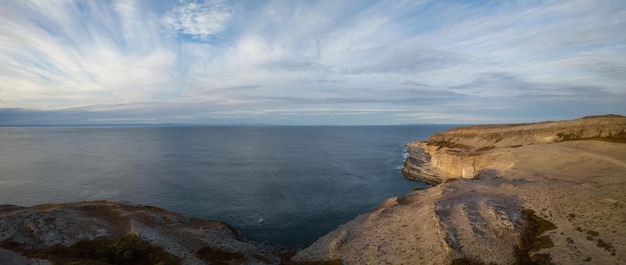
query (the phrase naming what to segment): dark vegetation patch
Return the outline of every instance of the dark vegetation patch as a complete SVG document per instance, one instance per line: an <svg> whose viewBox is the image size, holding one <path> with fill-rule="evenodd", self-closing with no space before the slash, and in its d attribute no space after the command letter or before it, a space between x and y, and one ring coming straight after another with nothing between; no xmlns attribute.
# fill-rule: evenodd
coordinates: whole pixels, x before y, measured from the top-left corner
<svg viewBox="0 0 626 265"><path fill-rule="evenodd" d="M573 213L571 213L567 215L567 219L570 221L571 221L577 216Z"/></svg>
<svg viewBox="0 0 626 265"><path fill-rule="evenodd" d="M482 147L476 150L478 152L483 152L491 150L495 148L495 146L485 146L487 147Z"/></svg>
<svg viewBox="0 0 626 265"><path fill-rule="evenodd" d="M530 250L532 251L537 251L541 249L554 247L554 244L549 237L545 236L541 236L537 238L533 244L533 249Z"/></svg>
<svg viewBox="0 0 626 265"><path fill-rule="evenodd" d="M518 246L514 248L514 254L517 264L536 264L541 265L548 264L552 264L550 254L538 254L530 253L545 248L550 248L555 246L548 236L541 236L544 232L558 228L554 224L536 215L534 211L530 209L524 209L522 212L522 218L524 222L524 228L520 235Z"/></svg>
<svg viewBox="0 0 626 265"><path fill-rule="evenodd" d="M580 134L569 132L559 132L555 135L559 138L559 141L567 141L580 140L582 139L580 135Z"/></svg>
<svg viewBox="0 0 626 265"><path fill-rule="evenodd" d="M606 242L601 239L598 239L597 243L598 242L596 246L603 249L608 252L610 252L612 256L614 256L616 255L616 251L614 247L609 243Z"/></svg>
<svg viewBox="0 0 626 265"><path fill-rule="evenodd" d="M609 142L618 143L626 143L626 132L625 134L623 129L619 134L609 137L594 137L588 138L588 140L592 140Z"/></svg>
<svg viewBox="0 0 626 265"><path fill-rule="evenodd" d="M517 145L509 146L512 148L516 148L524 146L520 144L521 145Z"/></svg>
<svg viewBox="0 0 626 265"><path fill-rule="evenodd" d="M447 141L443 140L445 141L429 141L428 140L427 145L431 146L435 146L439 147L436 149L439 150L445 147L450 148L456 148L465 149L469 149L469 147L465 145L460 144Z"/></svg>
<svg viewBox="0 0 626 265"><path fill-rule="evenodd" d="M203 260L211 262L211 264L223 265L227 265L232 261L237 261L241 260L245 257L242 253L211 247L203 247L197 252L197 256Z"/></svg>
<svg viewBox="0 0 626 265"><path fill-rule="evenodd" d="M109 264L124 265L147 264L180 264L181 262L179 258L165 251L160 247L143 240L134 234L129 234L115 241L110 240L106 238L99 238L88 241L80 241L70 247L59 245L39 250L21 250L13 248L12 250L19 252L30 258L36 258L49 260L54 264Z"/></svg>
<svg viewBox="0 0 626 265"><path fill-rule="evenodd" d="M152 206L147 205L143 207L154 212L165 213L170 213L166 210L158 207Z"/></svg>
<svg viewBox="0 0 626 265"><path fill-rule="evenodd" d="M451 265L485 265L487 264L483 262L475 259L473 258L466 257L464 258L457 258L451 261ZM494 263L490 263L486 265L490 265Z"/></svg>
<svg viewBox="0 0 626 265"><path fill-rule="evenodd" d="M598 236L599 234L599 233L595 231L590 230L586 232L588 235L593 236Z"/></svg>
<svg viewBox="0 0 626 265"><path fill-rule="evenodd" d="M316 261L298 262L292 261L292 257L297 253L294 251L290 251L286 252L274 253L276 255L280 257L281 259L281 265L342 265L343 263L341 259L331 259L323 261Z"/></svg>
<svg viewBox="0 0 626 265"><path fill-rule="evenodd" d="M412 203L414 201L408 197L410 196L401 196L403 197L398 197L396 200L396 202L400 205L407 205Z"/></svg>
<svg viewBox="0 0 626 265"><path fill-rule="evenodd" d="M558 132L556 135L559 139L559 141L564 141L587 140L593 140L610 142L619 143L626 143L626 131L623 129L618 132L614 134L606 136L600 136L600 135L589 137L581 137L582 133L573 131Z"/></svg>

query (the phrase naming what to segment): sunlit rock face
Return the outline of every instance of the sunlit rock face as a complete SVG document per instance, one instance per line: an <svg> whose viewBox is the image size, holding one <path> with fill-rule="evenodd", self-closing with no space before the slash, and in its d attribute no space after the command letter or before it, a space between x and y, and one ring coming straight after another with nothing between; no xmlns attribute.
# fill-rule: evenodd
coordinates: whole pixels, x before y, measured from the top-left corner
<svg viewBox="0 0 626 265"><path fill-rule="evenodd" d="M341 226L298 253L293 259L297 261L328 261L346 264L578 264L589 262L600 264L626 264L626 229L624 229L626 197L626 117L610 115L559 122L548 122L531 124L462 127L434 134L426 141L407 144L410 155L402 172L409 178L428 182L436 186L423 190L412 191L403 197L389 198L371 212L364 214Z"/></svg>
<svg viewBox="0 0 626 265"><path fill-rule="evenodd" d="M626 143L626 117L615 115L606 115L587 117L570 121L552 122L546 122L529 124L493 125L476 126L455 128L442 132L435 133L425 141L408 143L407 147L410 157L404 162L403 173L407 178L419 180L432 184L437 184L449 178L458 178L491 177L499 171L504 170L512 166L516 158L511 155L511 149L518 148L523 146L554 143L579 140L597 140L622 143Z"/></svg>

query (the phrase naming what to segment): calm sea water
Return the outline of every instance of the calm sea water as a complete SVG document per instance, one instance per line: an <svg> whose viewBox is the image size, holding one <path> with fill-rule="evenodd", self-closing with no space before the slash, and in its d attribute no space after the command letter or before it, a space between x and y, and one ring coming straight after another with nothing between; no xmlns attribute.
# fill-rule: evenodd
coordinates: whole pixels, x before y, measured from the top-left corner
<svg viewBox="0 0 626 265"><path fill-rule="evenodd" d="M349 220L370 210L385 198L404 194L412 188L425 184L405 180L400 173L406 143L427 138L432 133L450 127L443 125L421 125L417 126L356 126L336 127L314 126L218 126L196 127L50 127L0 128L0 204L13 204L27 206L44 203L86 200L116 200L157 206L192 217L227 221L241 232L246 239L276 246L303 247Z"/></svg>

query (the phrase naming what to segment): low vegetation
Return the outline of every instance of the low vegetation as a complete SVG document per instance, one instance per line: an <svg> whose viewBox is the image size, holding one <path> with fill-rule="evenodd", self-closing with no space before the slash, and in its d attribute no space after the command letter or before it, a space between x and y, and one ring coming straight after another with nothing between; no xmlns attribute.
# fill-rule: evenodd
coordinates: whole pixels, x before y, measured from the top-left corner
<svg viewBox="0 0 626 265"><path fill-rule="evenodd" d="M525 224L523 231L520 235L519 246L514 249L514 254L518 264L534 264L543 265L552 264L551 257L547 254L538 254L532 253L541 249L554 247L554 245L550 238L542 235L545 231L553 230L557 228L553 223L536 215L534 211L530 209L524 209L522 212L522 218Z"/></svg>
<svg viewBox="0 0 626 265"><path fill-rule="evenodd" d="M198 251L197 256L206 261L210 261L213 264L221 265L225 265L230 264L231 261L236 261L240 260L244 258L243 254L238 252L234 252L218 248L208 247L203 247Z"/></svg>
<svg viewBox="0 0 626 265"><path fill-rule="evenodd" d="M59 245L44 249L38 250L29 250L23 251L24 255L31 258L36 258L49 260L54 264L86 264L90 265L109 264L123 265L150 264L176 265L181 263L180 259L165 251L160 247L154 245L142 239L138 236L134 234L129 234L115 241L104 238L99 238L88 241L80 241L70 247Z"/></svg>
<svg viewBox="0 0 626 265"><path fill-rule="evenodd" d="M470 149L469 148L469 147L465 145L455 143L447 141L429 141L428 140L427 145L433 146L437 146L438 148L437 150L444 148L444 147L449 148Z"/></svg>

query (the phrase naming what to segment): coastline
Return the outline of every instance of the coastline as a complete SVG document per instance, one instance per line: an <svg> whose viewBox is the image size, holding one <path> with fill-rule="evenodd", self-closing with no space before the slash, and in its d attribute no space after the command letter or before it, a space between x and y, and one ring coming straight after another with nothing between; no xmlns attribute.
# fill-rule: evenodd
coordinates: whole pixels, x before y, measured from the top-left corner
<svg viewBox="0 0 626 265"><path fill-rule="evenodd" d="M413 156L406 161L405 177L429 180L434 186L424 190L413 191L404 196L391 198L383 202L373 211L360 216L321 238L308 248L299 252L293 259L301 261L339 260L346 264L377 264L381 262L396 264L585 264L626 264L626 232L623 226L626 221L626 162L626 116L600 116L567 121L517 125L493 125L461 127L433 134L428 140L407 145Z"/></svg>
<svg viewBox="0 0 626 265"><path fill-rule="evenodd" d="M626 221L626 162L626 132L626 117L596 117L562 122L547 122L534 124L460 127L433 134L427 141L406 144L408 155L402 169L406 178L430 181L432 187L385 200L370 212L359 215L295 254L275 253L243 241L236 231L226 223L189 218L154 207L112 202L84 202L23 207L5 205L0 207L0 261L16 258L25 261L17 252L45 263L45 255L33 250L61 245L70 246L80 241L105 237L114 242L130 234L179 258L180 264L194 264L206 262L229 264L377 264L383 261L393 264L473 264L484 263L507 264L548 264L552 263L583 264L587 262L609 264L626 263L626 232L622 226ZM75 229L78 219L88 220Z"/></svg>

